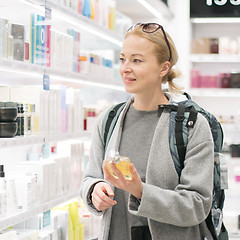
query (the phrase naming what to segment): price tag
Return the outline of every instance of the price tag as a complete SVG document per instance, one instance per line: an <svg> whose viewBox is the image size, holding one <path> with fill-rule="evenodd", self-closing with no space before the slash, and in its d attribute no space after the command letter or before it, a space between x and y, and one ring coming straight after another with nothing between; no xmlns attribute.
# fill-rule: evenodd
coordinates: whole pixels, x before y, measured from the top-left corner
<svg viewBox="0 0 240 240"><path fill-rule="evenodd" d="M43 212L43 227L49 226L51 222L50 214L51 216L50 211L51 210L47 210L49 211Z"/></svg>
<svg viewBox="0 0 240 240"><path fill-rule="evenodd" d="M43 90L50 90L50 79L49 75L43 74Z"/></svg>

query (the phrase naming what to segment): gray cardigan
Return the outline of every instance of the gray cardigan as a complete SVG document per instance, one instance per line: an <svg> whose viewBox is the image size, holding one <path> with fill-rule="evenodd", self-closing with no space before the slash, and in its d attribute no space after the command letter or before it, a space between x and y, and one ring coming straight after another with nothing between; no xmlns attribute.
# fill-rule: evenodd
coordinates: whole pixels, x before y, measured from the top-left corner
<svg viewBox="0 0 240 240"><path fill-rule="evenodd" d="M142 216L147 218L153 240L207 240L212 240L211 235L204 221L208 214L211 207L213 183L214 152L213 142L210 128L205 118L200 113L194 128L189 130L188 142L184 167L181 174L180 181L174 166L169 147L169 112L164 110L159 120L154 134L149 156L146 172L146 181L143 185L143 190L141 202L132 195L129 195L128 208L130 213L138 216ZM90 199L90 195L95 184L100 181L105 181L102 169L102 162L104 158L104 152L102 140L102 121L106 112L106 110L99 115L92 138L92 145L90 153L90 159L82 181L80 194L90 211L99 215L103 214L101 230L98 239L101 240L108 240L108 236L111 218L112 207L102 212L97 211L92 204ZM106 156L111 149L118 150L120 141L124 117L133 99L131 97L120 115L107 148Z"/></svg>

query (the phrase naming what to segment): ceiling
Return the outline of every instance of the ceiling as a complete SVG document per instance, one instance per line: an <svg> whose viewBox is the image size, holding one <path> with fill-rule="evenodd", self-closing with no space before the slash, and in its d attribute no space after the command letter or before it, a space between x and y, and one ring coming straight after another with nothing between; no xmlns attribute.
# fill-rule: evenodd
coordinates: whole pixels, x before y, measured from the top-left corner
<svg viewBox="0 0 240 240"><path fill-rule="evenodd" d="M150 19L157 18L151 13L136 0L116 0L116 7L118 11L127 16L133 20L133 22L137 22L146 21ZM168 18L173 16L172 15L169 10L165 3L164 4L162 0L146 0L146 2L150 5L162 15L162 17Z"/></svg>
<svg viewBox="0 0 240 240"><path fill-rule="evenodd" d="M133 19L134 23L136 21L139 21L137 22L147 19L153 18L153 15L136 0L116 0L117 5L116 6L117 10L132 19Z"/></svg>

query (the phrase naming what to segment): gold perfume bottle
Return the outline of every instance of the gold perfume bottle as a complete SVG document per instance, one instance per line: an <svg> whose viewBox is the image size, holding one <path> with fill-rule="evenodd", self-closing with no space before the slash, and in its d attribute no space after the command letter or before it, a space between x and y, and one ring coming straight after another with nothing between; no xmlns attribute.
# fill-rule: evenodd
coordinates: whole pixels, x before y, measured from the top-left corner
<svg viewBox="0 0 240 240"><path fill-rule="evenodd" d="M129 158L124 156L120 156L118 152L112 151L111 151L109 156L107 157L106 164L108 170L110 174L116 178L118 178L114 173L110 165L110 164L112 161L121 172L125 178L125 179L130 180L132 180L132 176L130 170L130 160Z"/></svg>

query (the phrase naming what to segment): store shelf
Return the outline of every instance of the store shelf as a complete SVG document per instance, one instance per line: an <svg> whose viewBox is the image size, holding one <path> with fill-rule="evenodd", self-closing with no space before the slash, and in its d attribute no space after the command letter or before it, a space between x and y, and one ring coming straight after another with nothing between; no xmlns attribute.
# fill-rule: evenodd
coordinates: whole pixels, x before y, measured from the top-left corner
<svg viewBox="0 0 240 240"><path fill-rule="evenodd" d="M240 131L240 123L221 123L222 126L224 130L229 131L235 132L236 131Z"/></svg>
<svg viewBox="0 0 240 240"><path fill-rule="evenodd" d="M191 23L198 23L196 24L203 23L207 23L205 24L214 23L240 23L240 18L236 18L238 17L234 18L191 18Z"/></svg>
<svg viewBox="0 0 240 240"><path fill-rule="evenodd" d="M27 4L32 4L41 6L45 5L46 0L17 0L17 1Z"/></svg>
<svg viewBox="0 0 240 240"><path fill-rule="evenodd" d="M0 148L8 147L12 147L28 145L36 144L40 144L44 142L56 142L63 141L71 139L80 139L78 138L85 139L89 139L91 136L91 132L85 131L81 132L83 133L77 134L65 134L57 135L37 136L18 136L11 138L0 138Z"/></svg>
<svg viewBox="0 0 240 240"><path fill-rule="evenodd" d="M98 23L87 17L80 14L69 8L62 6L58 3L51 0L46 0L46 6L51 8L53 10L52 14L53 18L58 17L60 21L61 20L67 22L73 26L81 29L84 30L84 34L88 33L89 34L90 42L89 40L85 46L84 42L86 41L83 41L82 45L85 50L87 48L92 49L106 49L104 48L113 49L117 49L119 50L122 45L122 43L123 37L118 35L118 34L111 30L107 28L102 26ZM97 44L96 44L94 36L103 40Z"/></svg>
<svg viewBox="0 0 240 240"><path fill-rule="evenodd" d="M239 234L237 235L234 234L229 236L229 240L240 240L240 235Z"/></svg>
<svg viewBox="0 0 240 240"><path fill-rule="evenodd" d="M0 84L8 86L11 85L42 85L43 81L42 79L44 73L50 75L50 80L52 84L64 84L70 87L76 87L78 88L84 85L90 85L97 86L119 90L123 90L121 83L115 82L111 80L106 81L105 79L101 79L97 81L96 79L80 73L70 72L64 71L60 69L54 69L33 64L27 62L23 62L4 58L0 58Z"/></svg>
<svg viewBox="0 0 240 240"><path fill-rule="evenodd" d="M50 0L8 0L0 6L6 9L8 8L14 10L11 6L16 6L22 10L26 11L28 9L35 9L36 11L40 11L44 13L44 7L46 6L52 10L52 21L56 14L61 18L59 19L68 22L73 26L81 28L85 31L92 35L104 40L101 43L101 49L105 48L105 47L113 49L118 49L121 47L123 38L113 31L107 28L102 26L93 20L78 13L72 9L64 6L58 1ZM90 45L95 48L97 46L99 47L100 45L93 41L94 43L88 42L88 47L90 43Z"/></svg>
<svg viewBox="0 0 240 240"><path fill-rule="evenodd" d="M29 144L38 144L43 143L43 138L39 136L24 136L20 137L16 136L17 137L9 138L0 138L0 148L17 146L21 146Z"/></svg>
<svg viewBox="0 0 240 240"><path fill-rule="evenodd" d="M80 139L78 138L84 139L88 139L90 138L92 133L88 131L83 131L82 133L78 134L64 134L52 136L51 135L43 137L44 141L47 142L56 142L63 141L71 139Z"/></svg>
<svg viewBox="0 0 240 240"><path fill-rule="evenodd" d="M44 9L44 5L52 9L52 28L55 28L57 24L60 28L64 25L63 22L67 23L69 27L76 28L81 32L81 48L85 50L92 49L90 50L101 49L114 49L120 50L122 43L122 37L113 31L82 15L69 8L62 6L57 1L49 0L9 0L9 2L4 3L3 6L7 9L14 5L21 6L21 10L24 6L31 9L31 7L38 10L38 7L42 12ZM12 85L16 84L21 85L42 85L42 77L43 73L54 75L54 78L51 79L51 83L58 83L77 88L81 87L84 85L91 85L115 89L118 90L122 90L117 81L112 80L98 79L87 76L80 73L68 72L57 69L54 69L32 64L28 62L23 62L0 58L0 85Z"/></svg>
<svg viewBox="0 0 240 240"><path fill-rule="evenodd" d="M78 88L83 86L86 85L98 86L99 87L108 88L118 90L123 90L122 83L120 82L114 81L114 79L110 80L106 80L105 78L98 79L95 77L91 77L91 76L79 73L69 72L63 71L58 69L46 68L45 73L49 75L51 80L50 80L52 84L63 84L70 87L74 87Z"/></svg>
<svg viewBox="0 0 240 240"><path fill-rule="evenodd" d="M230 233L229 236L229 240L240 240L240 233Z"/></svg>
<svg viewBox="0 0 240 240"><path fill-rule="evenodd" d="M58 205L62 203L72 199L79 196L79 191L74 191L76 192L69 193L65 195L60 197L38 205L33 208L23 211L17 213L13 215L5 217L0 219L0 231L17 224L34 216L43 212L45 212Z"/></svg>
<svg viewBox="0 0 240 240"><path fill-rule="evenodd" d="M42 66L31 64L27 62L23 62L4 58L0 58L0 84L3 85L12 85L16 84L29 85L38 85L42 84L42 78L45 68Z"/></svg>
<svg viewBox="0 0 240 240"><path fill-rule="evenodd" d="M240 99L240 89L226 88L191 88L189 92L191 96L200 97L235 97L239 97Z"/></svg>
<svg viewBox="0 0 240 240"><path fill-rule="evenodd" d="M194 54L190 55L190 60L191 62L200 63L239 63L240 61L240 55L228 55L210 54Z"/></svg>
<svg viewBox="0 0 240 240"><path fill-rule="evenodd" d="M60 34L64 35L69 28L81 33L80 49L82 52L86 50L120 50L122 43L122 38L116 33L86 17L81 15L69 8L62 6L59 0L9 0L1 4L1 18L5 18L12 22L24 25L26 30L26 42L32 42L28 39L31 27L29 14L35 13L44 16L45 5L52 10L52 18L51 23L52 29ZM16 86L43 85L43 74L50 75L50 88L57 83L68 87L79 88L85 85L89 85L120 90L124 90L122 86L109 77L110 74L104 74L93 77L93 74L85 74L72 72L59 69L55 69L30 63L31 62L23 62L5 58L0 58L0 86ZM65 141L58 145L64 145L64 154L68 154L71 150L70 145L76 142L89 141L92 134L90 131L83 131L77 134L42 135L34 136L18 136L11 138L0 138L0 149L5 148L0 152L7 157L6 161L11 162L25 160L25 154L30 146L36 144L41 144L45 142L58 142ZM71 199L79 196L79 190L72 192L43 203L37 205L30 209L17 212L9 216L0 218L0 230L3 230L50 209ZM103 56L111 60L110 53ZM4 156L2 156L3 162L5 164ZM18 147L15 152L13 147ZM68 145L67 140L71 140ZM65 152L65 146L68 150ZM80 153L83 154L83 148ZM80 156L79 150L77 154ZM61 55L61 58L66 57Z"/></svg>
<svg viewBox="0 0 240 240"><path fill-rule="evenodd" d="M165 1L153 0L120 0L122 1L117 1L117 9L124 14L128 16L130 16L137 21L141 20L142 18L149 19L157 18L160 19L162 18L171 19L174 17L173 13L169 7L163 2Z"/></svg>
<svg viewBox="0 0 240 240"><path fill-rule="evenodd" d="M238 163L240 166L240 157L232 157L230 156L228 160L230 162L234 163ZM239 194L240 196L240 193Z"/></svg>

